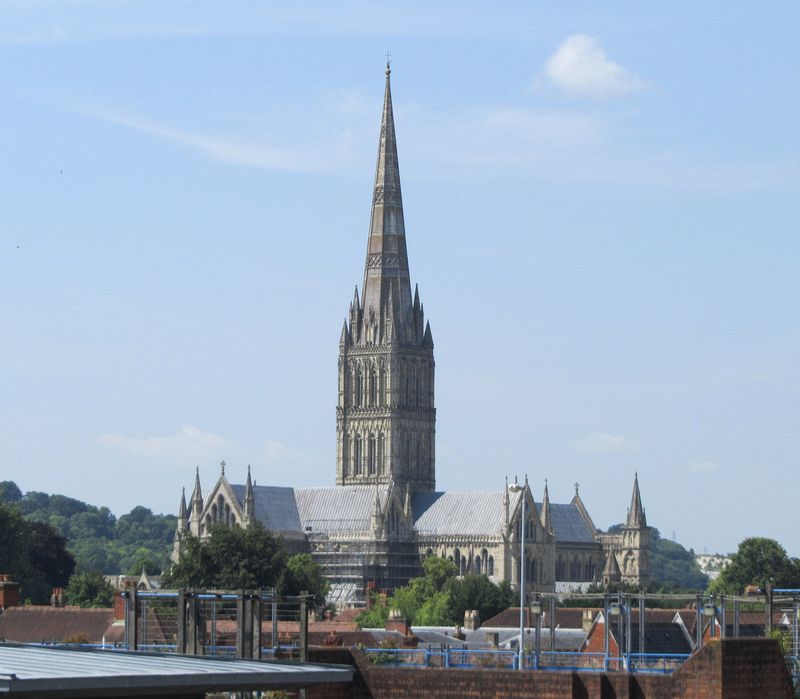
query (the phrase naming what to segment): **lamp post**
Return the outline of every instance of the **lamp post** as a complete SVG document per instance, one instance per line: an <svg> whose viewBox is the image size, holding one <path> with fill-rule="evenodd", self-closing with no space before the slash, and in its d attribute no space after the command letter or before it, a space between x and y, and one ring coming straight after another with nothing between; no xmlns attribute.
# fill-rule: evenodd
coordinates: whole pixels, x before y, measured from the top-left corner
<svg viewBox="0 0 800 699"><path fill-rule="evenodd" d="M518 669L522 671L524 662L524 624L525 602L525 513L525 486L515 482L508 486L509 490L514 493L522 492L522 504L520 526L521 535L520 540L520 574L519 578L520 594L520 636L518 652Z"/></svg>

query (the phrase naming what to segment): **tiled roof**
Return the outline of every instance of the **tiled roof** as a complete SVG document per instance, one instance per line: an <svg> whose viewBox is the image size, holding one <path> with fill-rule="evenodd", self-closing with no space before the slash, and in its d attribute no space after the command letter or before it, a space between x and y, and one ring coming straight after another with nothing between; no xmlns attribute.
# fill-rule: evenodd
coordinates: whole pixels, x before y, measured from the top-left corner
<svg viewBox="0 0 800 699"><path fill-rule="evenodd" d="M114 620L114 610L105 608L54 607L48 606L26 605L6 609L0 616L0 639L11 642L34 643L61 641L81 638L90 643L100 643L105 635L112 635L109 630Z"/></svg>
<svg viewBox="0 0 800 699"><path fill-rule="evenodd" d="M558 629L582 629L583 611L590 611L593 621L601 610L600 608L556 607L555 624ZM510 607L482 623L482 627L492 627L519 628L519 607ZM525 626L535 626L535 617L526 609ZM549 609L545 606L542 622L543 627L549 628Z"/></svg>
<svg viewBox="0 0 800 699"><path fill-rule="evenodd" d="M573 504L559 504L551 503L550 508L553 531L557 542L588 543L594 543L592 532L581 515L579 509ZM541 509L541 503L536 503L537 509Z"/></svg>
<svg viewBox="0 0 800 699"><path fill-rule="evenodd" d="M505 516L503 489L495 491L480 491L415 493L412 505L416 529L422 536L435 535L500 536ZM512 511L521 493L515 493L510 496Z"/></svg>

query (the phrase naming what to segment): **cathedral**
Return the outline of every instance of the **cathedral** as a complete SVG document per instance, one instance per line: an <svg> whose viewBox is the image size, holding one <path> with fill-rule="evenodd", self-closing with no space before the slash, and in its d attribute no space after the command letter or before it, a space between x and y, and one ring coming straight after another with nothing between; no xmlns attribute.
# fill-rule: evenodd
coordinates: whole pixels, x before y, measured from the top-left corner
<svg viewBox="0 0 800 699"><path fill-rule="evenodd" d="M329 601L341 606L363 603L367 589L393 590L421 573L423 558L436 555L453 561L461 575L484 574L496 582L507 580L517 587L524 571L525 588L535 592L578 590L596 582L644 583L648 576L650 536L636 476L626 520L619 533L604 533L595 527L577 489L569 504L551 503L546 481L541 500L536 500L527 480L488 491L436 491L435 473L434 341L416 286L412 289L407 250L388 63L362 289L356 290L339 338L335 487L299 488L256 485L248 468L245 484L230 484L223 465L219 479L204 498L198 474L189 503L182 495L172 560L177 560L185 536L206 537L212 524L245 527L256 521L283 539L290 551L310 551L330 582ZM523 532L525 555L520 556Z"/></svg>

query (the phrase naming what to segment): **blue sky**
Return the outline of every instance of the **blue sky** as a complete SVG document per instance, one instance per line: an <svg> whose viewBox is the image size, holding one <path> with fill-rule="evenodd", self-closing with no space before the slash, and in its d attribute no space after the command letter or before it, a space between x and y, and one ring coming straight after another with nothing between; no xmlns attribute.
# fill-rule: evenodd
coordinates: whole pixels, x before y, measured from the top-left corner
<svg viewBox="0 0 800 699"><path fill-rule="evenodd" d="M623 519L637 470L650 523L697 551L729 551L748 535L772 536L800 556L800 536L790 495L798 489L800 246L797 237L800 167L797 3L543 3L305 3L6 0L0 4L0 437L3 477L26 489L61 492L124 512L137 504L172 512L197 465L208 487L225 459L231 479L243 479L249 462L259 484L330 485L334 479L336 362L339 332L355 283L361 284L383 85L383 55L389 49L411 269L435 334L437 369L437 479L439 489L502 488L503 476L527 473L537 493L548 479L553 500L568 501L577 483L598 527Z"/></svg>

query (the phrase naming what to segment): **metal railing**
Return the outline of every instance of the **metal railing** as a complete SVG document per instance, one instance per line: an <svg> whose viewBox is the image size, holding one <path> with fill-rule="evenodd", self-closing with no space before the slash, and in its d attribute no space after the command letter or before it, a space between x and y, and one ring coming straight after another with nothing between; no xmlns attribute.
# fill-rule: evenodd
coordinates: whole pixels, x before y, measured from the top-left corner
<svg viewBox="0 0 800 699"><path fill-rule="evenodd" d="M548 671L597 672L620 671L636 673L669 674L678 669L690 656L686 654L639 653L628 656L615 656L597 652L545 651L537 655L532 652L524 655L524 669ZM439 648L423 647L414 649L370 647L361 650L370 662L376 665L416 668L426 667L482 669L518 669L519 657L515 650L474 650L458 648Z"/></svg>

